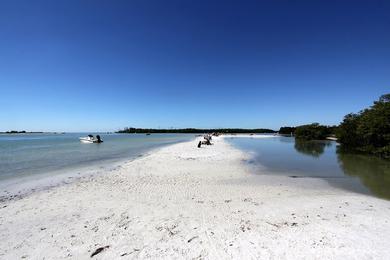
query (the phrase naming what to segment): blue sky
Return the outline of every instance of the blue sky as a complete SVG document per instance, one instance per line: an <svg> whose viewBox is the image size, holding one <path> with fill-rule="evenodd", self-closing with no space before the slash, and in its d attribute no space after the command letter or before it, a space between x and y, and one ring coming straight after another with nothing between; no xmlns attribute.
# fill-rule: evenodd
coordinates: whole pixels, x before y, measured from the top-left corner
<svg viewBox="0 0 390 260"><path fill-rule="evenodd" d="M143 127L232 127L253 128L260 127L277 129L281 126L317 122L328 124L338 124L345 114L367 107L382 94L390 92L390 1L182 1L11 1L0 0L0 130L63 131L111 131L128 126Z"/></svg>

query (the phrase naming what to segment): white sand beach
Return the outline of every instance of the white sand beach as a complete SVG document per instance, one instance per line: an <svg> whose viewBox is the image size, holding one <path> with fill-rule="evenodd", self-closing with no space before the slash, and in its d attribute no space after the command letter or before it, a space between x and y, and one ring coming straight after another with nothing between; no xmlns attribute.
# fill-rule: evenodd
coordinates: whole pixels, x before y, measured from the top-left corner
<svg viewBox="0 0 390 260"><path fill-rule="evenodd" d="M136 259L140 258L163 259L390 259L390 201L339 189L320 179L297 178L269 175L254 175L245 163L249 155L230 146L223 137L213 138L214 145L196 148L197 141L185 142L165 147L152 152L148 155L125 163L106 173L82 178L69 184L35 192L23 198L0 202L0 259L91 259L91 254L97 249L103 247L92 259Z"/></svg>

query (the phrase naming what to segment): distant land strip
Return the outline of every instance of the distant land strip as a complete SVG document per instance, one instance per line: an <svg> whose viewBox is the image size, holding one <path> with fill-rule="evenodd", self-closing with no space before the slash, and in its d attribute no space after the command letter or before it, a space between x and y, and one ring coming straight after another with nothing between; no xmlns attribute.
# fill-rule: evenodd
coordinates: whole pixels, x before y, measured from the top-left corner
<svg viewBox="0 0 390 260"><path fill-rule="evenodd" d="M0 132L0 134L23 134L27 133L31 134L34 133L45 133L43 132L38 132L34 131L32 132L24 131L20 131L10 130L12 131Z"/></svg>
<svg viewBox="0 0 390 260"><path fill-rule="evenodd" d="M172 129L165 129L139 128L135 128L129 127L131 128L125 128L122 130L117 131L116 133L200 133L214 133L212 132L219 133L276 133L277 131L270 129L259 128L253 129L231 128L225 128L203 129L192 128Z"/></svg>

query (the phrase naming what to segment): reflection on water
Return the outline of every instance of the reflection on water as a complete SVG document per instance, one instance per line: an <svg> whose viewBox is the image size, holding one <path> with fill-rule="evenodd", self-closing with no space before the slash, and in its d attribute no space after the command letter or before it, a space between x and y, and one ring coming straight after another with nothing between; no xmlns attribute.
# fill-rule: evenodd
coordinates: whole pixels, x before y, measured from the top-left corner
<svg viewBox="0 0 390 260"><path fill-rule="evenodd" d="M319 157L322 153L323 155L326 146L330 146L332 144L328 141L308 141L300 140L296 139L295 142L294 148L300 153L307 155L308 155L315 157Z"/></svg>
<svg viewBox="0 0 390 260"><path fill-rule="evenodd" d="M367 155L349 153L341 150L336 142L332 141L302 141L289 137L275 137L271 138L236 138L230 139L231 143L238 148L250 151L253 155L253 164L259 164L268 171L258 171L262 174L267 173L298 177L303 178L321 178L327 181L332 185L357 192L373 194L378 197L390 199L390 161Z"/></svg>
<svg viewBox="0 0 390 260"><path fill-rule="evenodd" d="M357 154L346 153L342 151L338 151L338 158L340 165L342 169L347 175L354 176L358 177L363 184L370 189L371 192L379 197L390 199L390 162L386 160L372 156Z"/></svg>

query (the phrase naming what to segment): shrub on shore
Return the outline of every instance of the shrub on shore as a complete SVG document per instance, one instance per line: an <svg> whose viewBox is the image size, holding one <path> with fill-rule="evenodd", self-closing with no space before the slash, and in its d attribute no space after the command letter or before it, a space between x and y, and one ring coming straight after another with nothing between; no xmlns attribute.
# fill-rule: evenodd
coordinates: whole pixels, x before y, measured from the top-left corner
<svg viewBox="0 0 390 260"><path fill-rule="evenodd" d="M352 113L345 116L343 121L340 125L337 134L338 139L344 148L346 148L362 152L374 154L386 158L390 158L390 94L387 94L380 97L378 101L375 101L371 107L363 110L356 114Z"/></svg>
<svg viewBox="0 0 390 260"><path fill-rule="evenodd" d="M295 132L295 136L297 139L304 140L322 140L326 139L326 137L332 134L332 130L331 132L332 127L325 126L318 123L312 123L312 124L297 126Z"/></svg>
<svg viewBox="0 0 390 260"><path fill-rule="evenodd" d="M280 127L279 131L277 132L281 135L292 135L290 134L294 135L296 128L297 127L291 127L283 126L285 127Z"/></svg>

